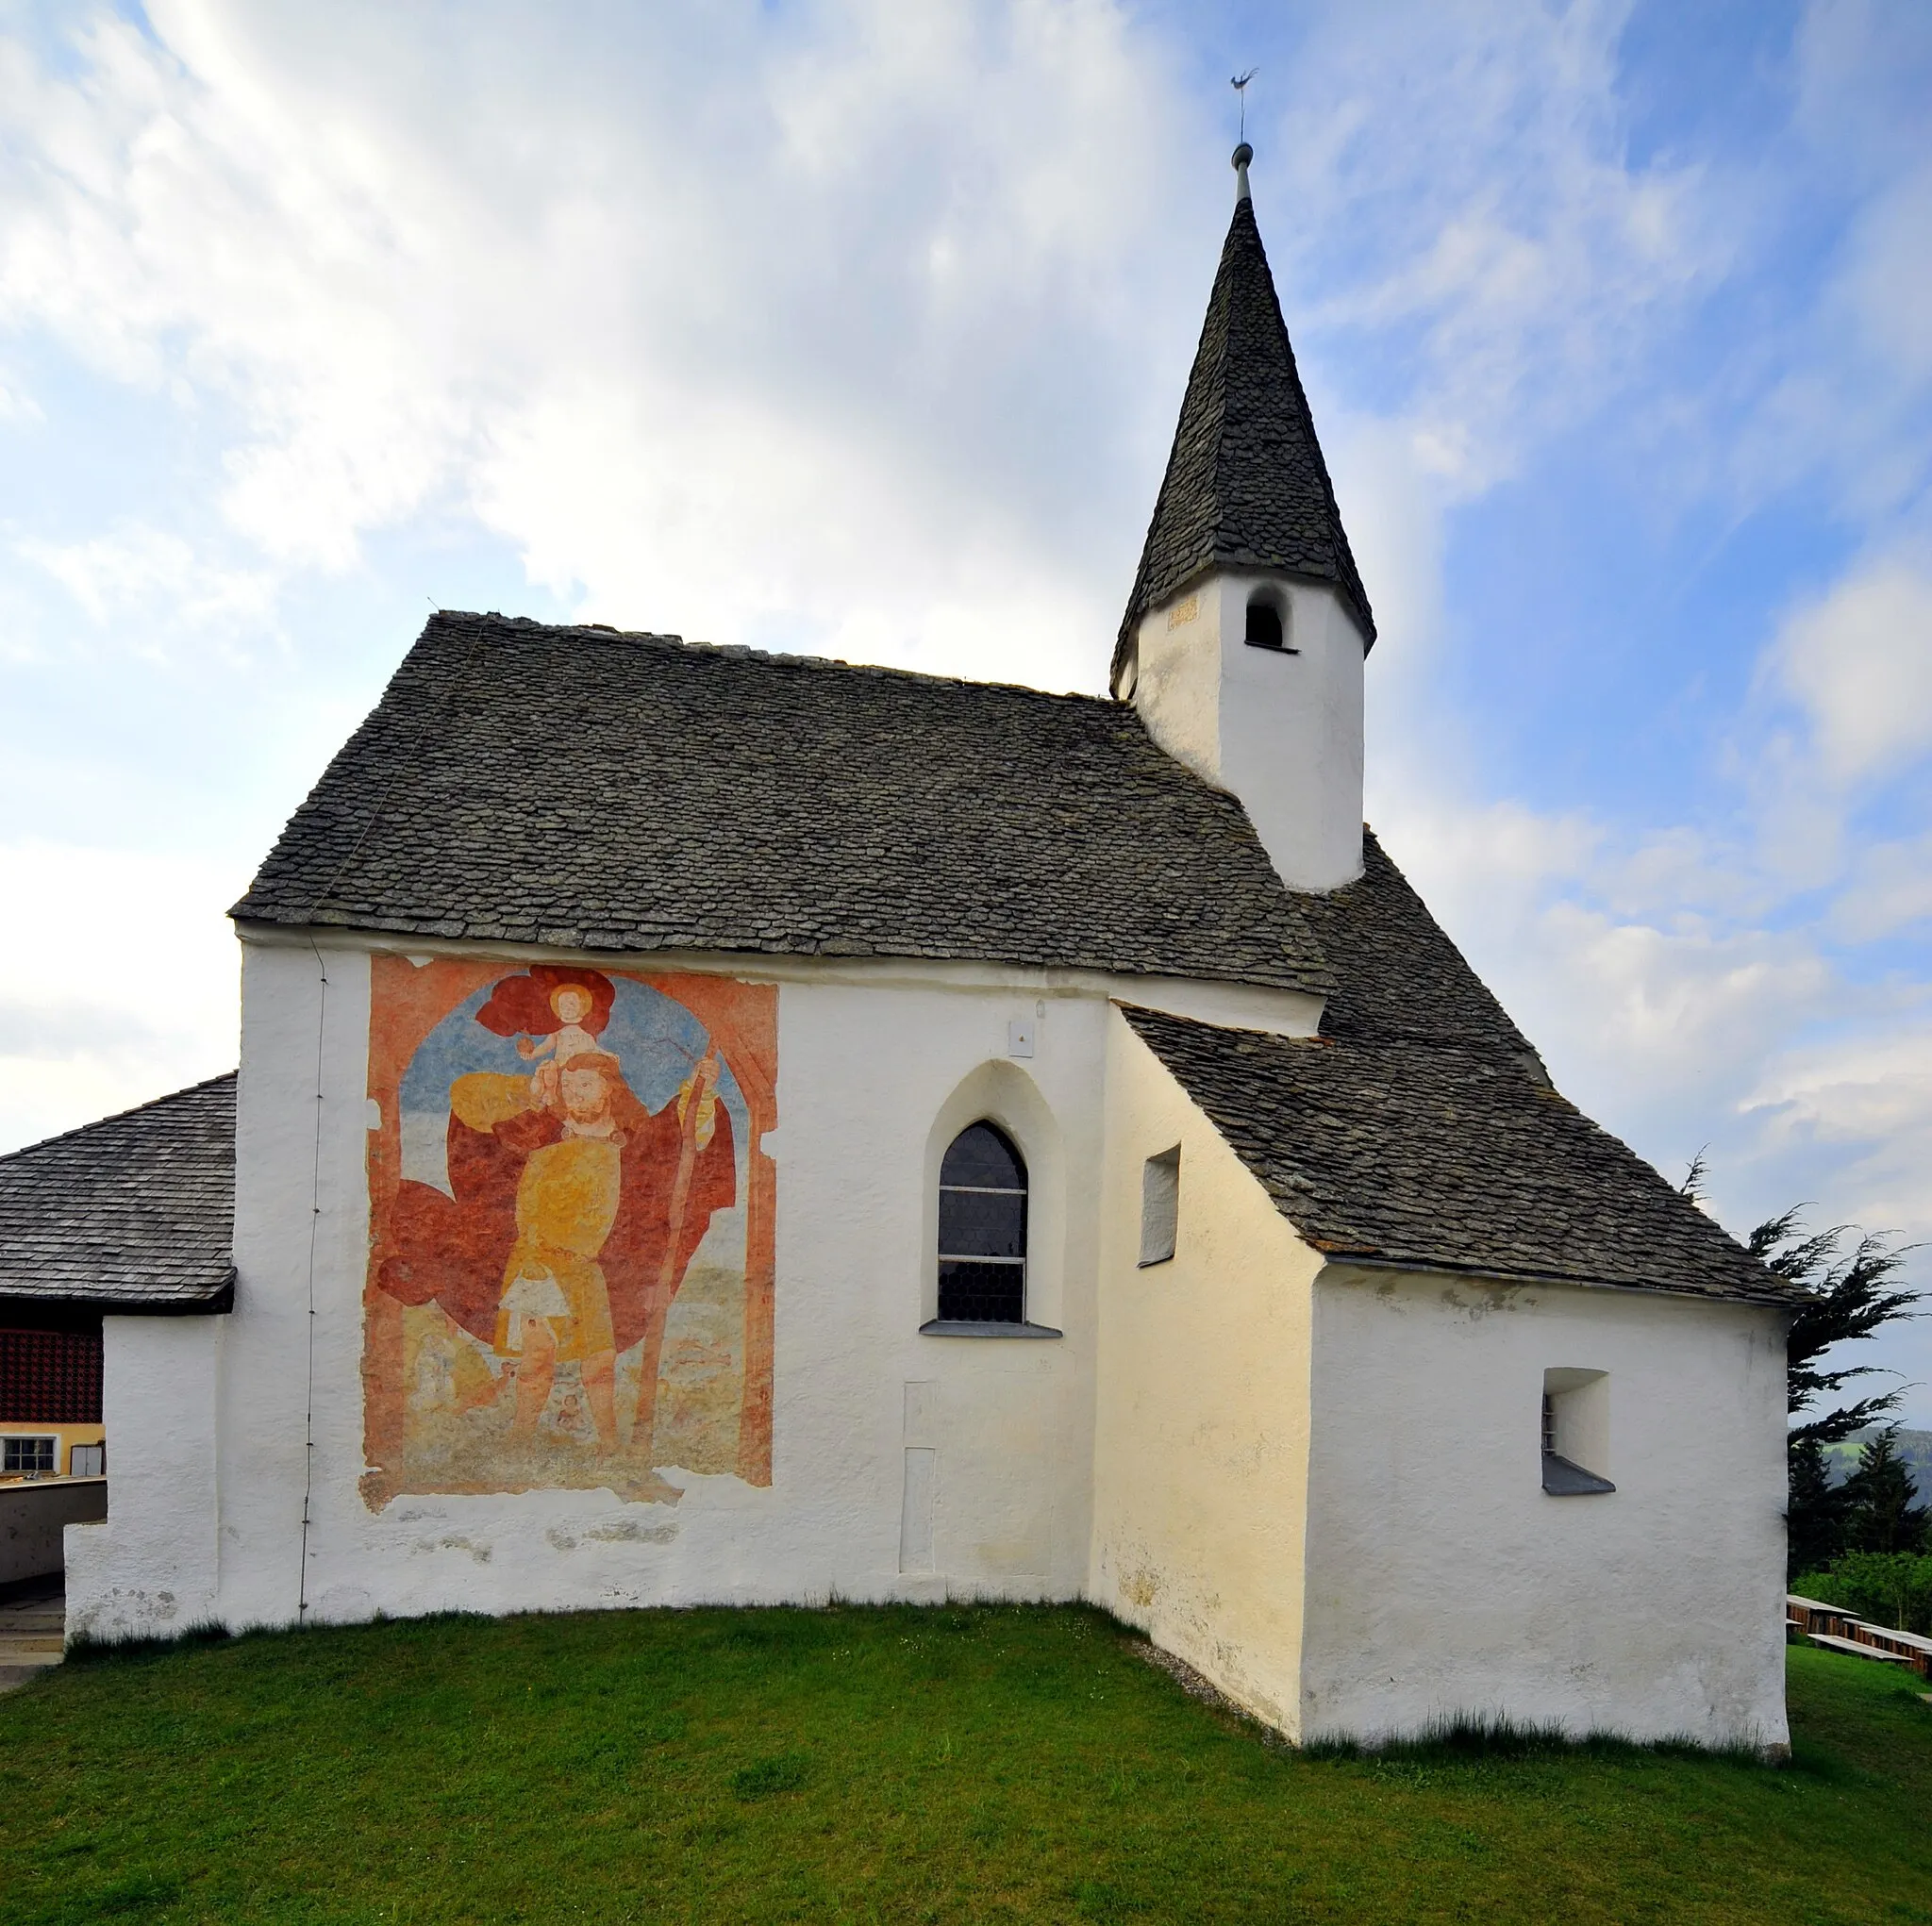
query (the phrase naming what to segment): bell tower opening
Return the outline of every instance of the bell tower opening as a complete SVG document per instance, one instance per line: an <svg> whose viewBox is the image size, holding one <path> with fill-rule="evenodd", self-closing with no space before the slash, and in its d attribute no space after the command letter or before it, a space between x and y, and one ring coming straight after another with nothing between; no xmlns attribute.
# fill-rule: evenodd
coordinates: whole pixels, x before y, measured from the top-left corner
<svg viewBox="0 0 1932 1926"><path fill-rule="evenodd" d="M1286 598L1273 586L1257 589L1251 594L1246 603L1244 639L1246 646L1282 653L1297 653L1289 642L1289 612Z"/></svg>

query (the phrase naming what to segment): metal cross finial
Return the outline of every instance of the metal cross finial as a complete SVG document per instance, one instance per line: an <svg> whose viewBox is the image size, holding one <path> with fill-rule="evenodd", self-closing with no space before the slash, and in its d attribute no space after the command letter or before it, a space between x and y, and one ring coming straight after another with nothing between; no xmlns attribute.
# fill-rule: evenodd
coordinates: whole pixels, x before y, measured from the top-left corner
<svg viewBox="0 0 1932 1926"><path fill-rule="evenodd" d="M1245 142L1245 89L1258 71L1258 67L1253 67L1236 76L1231 76L1231 84L1237 91L1241 102L1240 130L1238 138L1241 141Z"/></svg>

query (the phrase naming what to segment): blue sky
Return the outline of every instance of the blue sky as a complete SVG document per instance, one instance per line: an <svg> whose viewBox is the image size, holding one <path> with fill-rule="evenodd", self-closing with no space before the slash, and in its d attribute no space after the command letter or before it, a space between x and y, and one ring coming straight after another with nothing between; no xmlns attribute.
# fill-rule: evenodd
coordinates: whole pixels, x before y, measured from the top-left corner
<svg viewBox="0 0 1932 1926"><path fill-rule="evenodd" d="M1735 1229L1800 1199L1819 1217L1932 1237L1932 11L1911 0L1616 5L1441 0L1274 7L1050 4L605 7L0 4L0 868L13 937L0 961L0 1144L25 1142L232 1062L236 966L222 910L435 605L581 618L1066 688L1100 688L1229 209L1234 70L1250 65L1257 208L1383 639L1370 660L1370 816L1581 1104L1671 1174L1707 1144L1715 1211ZM1882 1345L1884 1361L1932 1385L1932 1322Z"/></svg>

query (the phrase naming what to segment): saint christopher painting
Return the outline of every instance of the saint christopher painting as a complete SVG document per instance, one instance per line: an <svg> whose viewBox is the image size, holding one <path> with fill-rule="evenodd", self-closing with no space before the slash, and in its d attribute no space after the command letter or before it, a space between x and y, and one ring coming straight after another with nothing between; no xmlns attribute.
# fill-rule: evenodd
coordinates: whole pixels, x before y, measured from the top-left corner
<svg viewBox="0 0 1932 1926"><path fill-rule="evenodd" d="M370 1091L382 1115L370 1150L373 1214L364 1366L369 1502L378 1506L398 1493L607 1486L623 1498L675 1504L691 1478L723 1474L769 1483L773 1171L758 1142L775 1120L775 990L710 977L644 977L554 964L513 970L466 959L374 959Z"/></svg>

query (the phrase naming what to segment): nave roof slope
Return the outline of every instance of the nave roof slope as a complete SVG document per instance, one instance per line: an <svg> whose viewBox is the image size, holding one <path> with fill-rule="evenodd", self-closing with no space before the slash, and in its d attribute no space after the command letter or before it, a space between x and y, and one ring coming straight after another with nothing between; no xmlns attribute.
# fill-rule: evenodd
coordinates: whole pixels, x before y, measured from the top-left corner
<svg viewBox="0 0 1932 1926"><path fill-rule="evenodd" d="M1131 708L1112 701L684 643L677 639L444 612L433 617L382 698L291 820L234 914L240 920L624 952L683 950L960 959L1231 981L1323 992L1332 981L1302 901L1281 885L1237 799L1208 787L1155 744Z"/></svg>

